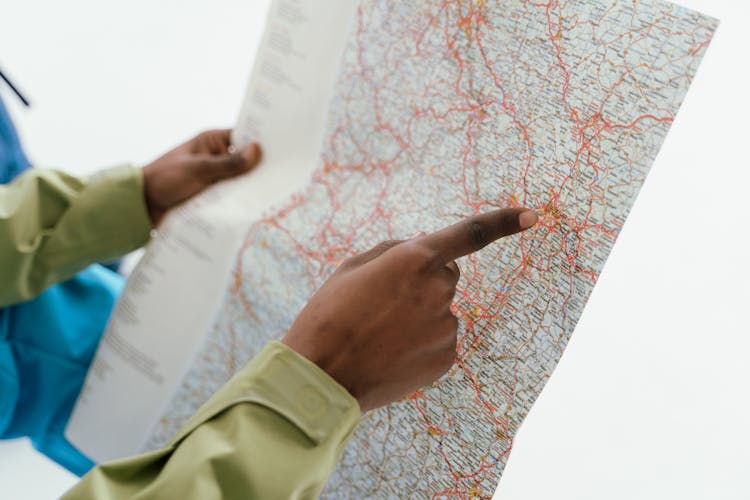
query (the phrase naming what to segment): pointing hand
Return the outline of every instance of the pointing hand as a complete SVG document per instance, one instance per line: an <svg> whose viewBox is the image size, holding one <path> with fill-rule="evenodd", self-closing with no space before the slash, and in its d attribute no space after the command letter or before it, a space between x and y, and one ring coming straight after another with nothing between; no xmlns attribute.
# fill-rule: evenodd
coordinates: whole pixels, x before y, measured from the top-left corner
<svg viewBox="0 0 750 500"><path fill-rule="evenodd" d="M385 241L366 252L345 261L314 295L300 314L282 342L320 367L350 392L358 401L363 412L395 401L433 382L448 370L455 360L458 322L450 309L460 275L455 259L477 251L498 239L527 229L537 223L535 212L523 209L503 209L475 216L432 234L405 241Z"/></svg>

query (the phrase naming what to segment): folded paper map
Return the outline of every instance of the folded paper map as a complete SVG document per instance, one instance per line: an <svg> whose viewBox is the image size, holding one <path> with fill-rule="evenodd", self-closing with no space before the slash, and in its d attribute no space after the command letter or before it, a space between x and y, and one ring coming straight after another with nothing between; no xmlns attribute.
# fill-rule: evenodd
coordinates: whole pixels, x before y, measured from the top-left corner
<svg viewBox="0 0 750 500"><path fill-rule="evenodd" d="M332 498L465 498L493 496L519 427L560 359L599 275L687 91L718 22L713 19L661 0L453 0L363 0L359 5L330 2L338 17L311 1L275 1L235 136L238 145L253 140L271 144L268 164L279 164L279 184L293 185L296 193L231 225L231 254L216 289L225 290L220 305L210 299L197 340L175 374L159 372L159 356L142 347L158 368L149 368L171 397L154 411L139 441L147 449L166 443L191 414L270 340L282 337L308 299L344 259L387 239L408 238L416 232L437 230L470 215L502 207L528 206L540 214L540 223L527 233L501 241L459 261L462 273L453 309L460 320L457 361L449 373L430 387L387 407L364 415L323 495ZM173 241L201 215L204 224L220 226L200 201L186 207L167 229ZM316 56L331 59L322 76L289 69L310 64L310 47L302 43L327 34L336 39ZM252 176L223 194L227 212L237 213L249 201ZM319 86L326 99L310 114L304 104L306 85ZM295 135L304 135L307 122L313 146L294 157ZM133 340L119 310L113 325L120 342ZM106 381L106 376L90 382L90 407ZM157 238L144 266L154 266L162 244ZM123 356L112 346L106 348L110 365ZM207 241L219 241L217 228Z"/></svg>

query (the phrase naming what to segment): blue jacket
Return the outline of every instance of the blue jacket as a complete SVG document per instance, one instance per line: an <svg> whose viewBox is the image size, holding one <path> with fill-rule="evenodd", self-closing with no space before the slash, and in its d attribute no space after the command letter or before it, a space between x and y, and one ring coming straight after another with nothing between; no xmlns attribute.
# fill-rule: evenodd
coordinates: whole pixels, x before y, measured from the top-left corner
<svg viewBox="0 0 750 500"><path fill-rule="evenodd" d="M116 273L102 266L94 265L67 281L50 287L33 300L0 309L0 438L29 437L35 448L75 474L82 475L95 464L64 439L64 431L99 341L115 302L124 285L124 279ZM29 164L4 104L0 98L0 183L6 183L28 168Z"/></svg>

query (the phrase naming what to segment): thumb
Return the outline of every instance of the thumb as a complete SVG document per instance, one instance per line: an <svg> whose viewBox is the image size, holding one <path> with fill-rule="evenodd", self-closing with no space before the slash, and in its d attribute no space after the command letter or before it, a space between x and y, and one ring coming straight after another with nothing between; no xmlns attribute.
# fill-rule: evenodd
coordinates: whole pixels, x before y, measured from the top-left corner
<svg viewBox="0 0 750 500"><path fill-rule="evenodd" d="M196 155L191 166L192 173L200 180L208 184L211 184L247 173L259 163L261 155L259 144L253 143L242 151L237 153L224 155Z"/></svg>

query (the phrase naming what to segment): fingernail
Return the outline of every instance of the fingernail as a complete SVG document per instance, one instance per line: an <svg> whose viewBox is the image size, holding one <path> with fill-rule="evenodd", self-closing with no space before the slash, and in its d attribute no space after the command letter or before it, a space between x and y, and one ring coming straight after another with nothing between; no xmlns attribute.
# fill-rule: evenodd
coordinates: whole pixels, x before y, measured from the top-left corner
<svg viewBox="0 0 750 500"><path fill-rule="evenodd" d="M419 231L415 233L409 238L409 240L418 238L427 235L425 234L428 234L423 231Z"/></svg>
<svg viewBox="0 0 750 500"><path fill-rule="evenodd" d="M249 162L254 163L258 161L260 156L261 152L259 144L255 143L252 143L244 149L243 154Z"/></svg>
<svg viewBox="0 0 750 500"><path fill-rule="evenodd" d="M519 222L521 229L527 229L531 227L537 223L538 217L536 213L530 210L522 212L519 216Z"/></svg>

